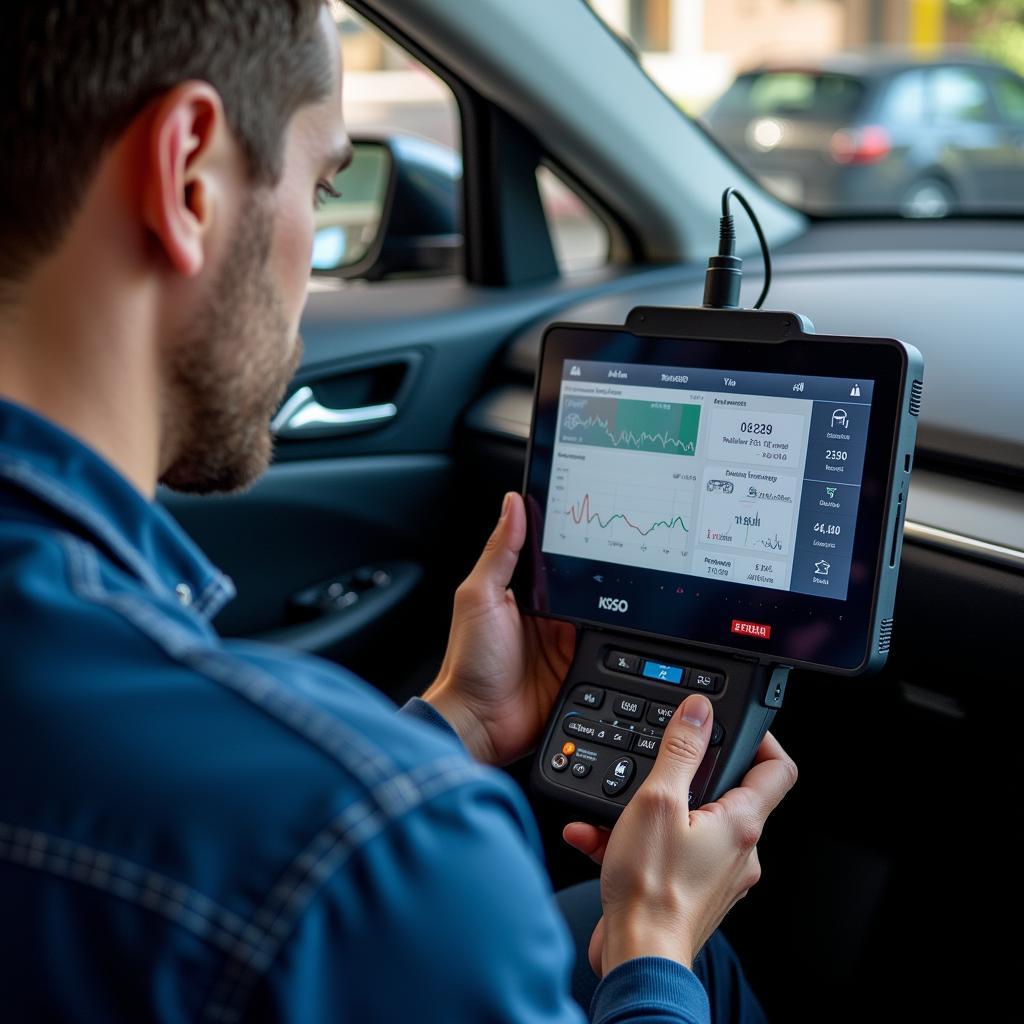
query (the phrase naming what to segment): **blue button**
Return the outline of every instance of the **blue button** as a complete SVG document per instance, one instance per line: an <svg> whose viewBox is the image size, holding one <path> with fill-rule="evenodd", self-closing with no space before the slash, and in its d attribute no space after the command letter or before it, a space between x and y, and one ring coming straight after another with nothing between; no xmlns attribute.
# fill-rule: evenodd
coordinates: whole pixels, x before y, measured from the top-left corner
<svg viewBox="0 0 1024 1024"><path fill-rule="evenodd" d="M681 667L657 663L650 661L645 661L643 667L642 673L644 677L679 685L682 681L684 671Z"/></svg>

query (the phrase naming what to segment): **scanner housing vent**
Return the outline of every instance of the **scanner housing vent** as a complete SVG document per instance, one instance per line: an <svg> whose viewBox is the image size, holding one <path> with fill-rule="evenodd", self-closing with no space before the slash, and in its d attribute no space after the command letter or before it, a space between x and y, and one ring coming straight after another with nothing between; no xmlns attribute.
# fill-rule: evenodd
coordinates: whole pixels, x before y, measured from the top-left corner
<svg viewBox="0 0 1024 1024"><path fill-rule="evenodd" d="M911 415L918 416L921 408L923 389L923 382L920 380L913 380L912 385L909 403L909 411Z"/></svg>
<svg viewBox="0 0 1024 1024"><path fill-rule="evenodd" d="M888 652L890 648L893 625L893 618L886 618L881 621L878 642L878 653L884 653Z"/></svg>

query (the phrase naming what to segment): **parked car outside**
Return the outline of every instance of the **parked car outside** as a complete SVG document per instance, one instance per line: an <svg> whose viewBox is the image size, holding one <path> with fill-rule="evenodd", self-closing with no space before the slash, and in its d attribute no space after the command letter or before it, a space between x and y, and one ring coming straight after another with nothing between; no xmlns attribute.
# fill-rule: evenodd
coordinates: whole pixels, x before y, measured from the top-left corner
<svg viewBox="0 0 1024 1024"><path fill-rule="evenodd" d="M942 217L950 214L1024 210L1024 78L1003 67L977 57L955 56L926 62L903 55L852 52L817 62L768 66L741 74L703 116L715 139L781 198L814 213L898 213L910 217Z"/></svg>

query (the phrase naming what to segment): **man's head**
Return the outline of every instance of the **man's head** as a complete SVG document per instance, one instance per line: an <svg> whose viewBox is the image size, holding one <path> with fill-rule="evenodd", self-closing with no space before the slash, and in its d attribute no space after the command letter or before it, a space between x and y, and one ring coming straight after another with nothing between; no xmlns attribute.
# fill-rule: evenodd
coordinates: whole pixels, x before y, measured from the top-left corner
<svg viewBox="0 0 1024 1024"><path fill-rule="evenodd" d="M341 118L339 53L332 19L323 0L16 0L5 8L5 30L0 36L0 129L10 149L0 166L0 299L5 308L35 305L38 322L40 299L82 307L85 288L94 304L118 309L119 323L105 323L101 313L83 318L110 335L110 358L124 361L124 373L146 376L158 405L157 473L172 487L200 491L236 489L256 477L270 458L268 421L296 365L300 349L296 333L308 275L315 197L346 160L349 147ZM91 341L98 380L106 356L100 338ZM131 321L138 340L120 338L117 327Z"/></svg>

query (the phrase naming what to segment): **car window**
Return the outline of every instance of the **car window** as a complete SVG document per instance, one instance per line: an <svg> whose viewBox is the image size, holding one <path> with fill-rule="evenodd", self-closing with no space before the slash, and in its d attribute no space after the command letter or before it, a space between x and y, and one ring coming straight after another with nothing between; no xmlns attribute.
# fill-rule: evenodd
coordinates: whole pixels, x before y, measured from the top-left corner
<svg viewBox="0 0 1024 1024"><path fill-rule="evenodd" d="M999 110L1005 120L1017 126L1024 126L1024 81L1005 75L998 75L994 81L994 91Z"/></svg>
<svg viewBox="0 0 1024 1024"><path fill-rule="evenodd" d="M814 74L796 71L774 71L743 77L727 92L722 103L722 112L741 113L747 116L807 116L824 119L834 118L845 119L854 113L865 92L864 83L845 76L830 74Z"/></svg>
<svg viewBox="0 0 1024 1024"><path fill-rule="evenodd" d="M883 123L903 126L919 124L923 121L927 113L926 92L926 73L920 69L898 74L889 84L884 94L880 107L879 118Z"/></svg>
<svg viewBox="0 0 1024 1024"><path fill-rule="evenodd" d="M557 261L562 275L577 273L598 268L609 261L611 238L609 229L593 210L551 169L542 165L537 172L537 182Z"/></svg>
<svg viewBox="0 0 1024 1024"><path fill-rule="evenodd" d="M434 176L433 186L450 190L452 228L440 247L435 243L422 265L399 268L401 276L454 274L461 268L461 253L451 253L448 259L435 259L437 252L455 241L461 218L461 186L452 188L450 180L461 179L461 123L457 101L447 84L344 2L333 5L344 58L344 110L349 131L357 143L360 138L397 142L405 153L414 155L423 174ZM369 144L355 147L355 160L335 184L342 197L325 199L319 210L313 257L313 273L334 276L345 268L354 268L357 276L362 261L369 258L386 205L387 165L381 150ZM600 266L609 260L610 235L602 220L578 194L545 167L538 171L538 185L560 272L570 274Z"/></svg>
<svg viewBox="0 0 1024 1024"><path fill-rule="evenodd" d="M932 73L932 90L934 113L940 118L951 120L976 121L985 121L989 116L987 92L984 81L977 73L963 68L947 67L935 69Z"/></svg>
<svg viewBox="0 0 1024 1024"><path fill-rule="evenodd" d="M984 214L1024 215L1024 136L984 130L997 124L1024 125L1024 44L1021 0L587 0L592 10L636 55L642 67L682 113L698 119L736 163L779 199L815 216L932 217Z"/></svg>

